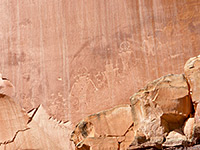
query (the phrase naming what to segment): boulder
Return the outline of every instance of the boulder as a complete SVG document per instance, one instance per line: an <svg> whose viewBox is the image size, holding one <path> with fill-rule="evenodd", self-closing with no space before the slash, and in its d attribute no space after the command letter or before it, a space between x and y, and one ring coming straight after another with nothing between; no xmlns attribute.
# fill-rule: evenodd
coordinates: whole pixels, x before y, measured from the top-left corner
<svg viewBox="0 0 200 150"><path fill-rule="evenodd" d="M0 95L0 149L6 145L13 142L16 136L27 130L28 130L27 123L29 118L28 117L25 112L21 110L20 106L11 98L8 96L1 94Z"/></svg>
<svg viewBox="0 0 200 150"><path fill-rule="evenodd" d="M188 94L189 88L186 80L184 75L167 75L156 80L150 83L143 89L142 89L131 97L131 104L132 110L134 126L134 136L135 138L131 145L132 149L147 147L160 147L169 132L181 128L184 124L184 122L192 112L192 102Z"/></svg>
<svg viewBox="0 0 200 150"><path fill-rule="evenodd" d="M184 145L187 141L187 139L181 131L176 129L176 130L170 132L166 138L166 140L162 145L162 146L167 147L172 147Z"/></svg>
<svg viewBox="0 0 200 150"><path fill-rule="evenodd" d="M192 139L195 144L200 138L200 104L200 55L197 56L192 58L191 58L187 61L184 67L184 69L185 75L188 81L190 88L190 93L194 107L195 111L194 122L193 135Z"/></svg>
<svg viewBox="0 0 200 150"><path fill-rule="evenodd" d="M74 147L72 142L70 142L70 135L73 128L72 129L72 125L70 121L65 121L54 119L54 118L49 116L45 110L42 105L41 105L34 109L27 114L31 117L30 118L28 125L30 128L31 129L30 132L32 135L39 134L40 134L40 131L42 135L48 139L47 142L49 141L51 142L50 146L53 142L55 148L62 150L67 149L73 149ZM40 142L44 144L42 148L43 149L47 149L49 144L45 145L45 141L44 141L39 138L42 142ZM53 147L49 147L49 149L53 149Z"/></svg>
<svg viewBox="0 0 200 150"><path fill-rule="evenodd" d="M42 106L39 107L29 112L29 114L22 110L18 103L16 103L13 99L6 95L0 94L0 123L1 121L0 128L0 150L9 149L9 150L18 149L55 149L59 150L68 149L73 149L73 145L69 142L70 136L71 126L70 122L65 122L49 119L50 118L45 111Z"/></svg>
<svg viewBox="0 0 200 150"><path fill-rule="evenodd" d="M188 140L190 140L191 141L193 136L194 122L194 118L188 118L188 119L185 123L184 128L183 126L183 131Z"/></svg>
<svg viewBox="0 0 200 150"><path fill-rule="evenodd" d="M81 149L82 150L87 148L85 147L89 147L92 149L97 149L101 146L101 149L117 149L121 144L121 149L126 149L129 145L133 139L133 125L132 118L131 109L130 105L123 105L114 108L97 113L89 116L84 119L77 124L76 127L72 133L71 138L77 148Z"/></svg>
<svg viewBox="0 0 200 150"><path fill-rule="evenodd" d="M199 102L196 106L195 116L194 117L193 134L192 139L193 143L198 143L198 142L200 139L200 104Z"/></svg>
<svg viewBox="0 0 200 150"><path fill-rule="evenodd" d="M186 78L187 79L190 86L190 92L192 99L192 101L196 104L200 102L200 54L199 56L191 58L187 61L184 67L184 71Z"/></svg>

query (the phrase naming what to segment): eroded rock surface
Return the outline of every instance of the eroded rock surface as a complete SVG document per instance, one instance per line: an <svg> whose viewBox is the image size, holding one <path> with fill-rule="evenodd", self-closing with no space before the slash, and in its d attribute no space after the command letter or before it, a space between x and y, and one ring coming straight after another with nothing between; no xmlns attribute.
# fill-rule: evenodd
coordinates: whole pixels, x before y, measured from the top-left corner
<svg viewBox="0 0 200 150"><path fill-rule="evenodd" d="M72 125L70 121L65 122L56 120L49 116L41 104L27 113L21 109L20 105L7 95L0 91L0 118L1 122L0 135L0 149L6 149L10 150L17 149L51 149L62 150L66 149L89 150L94 150L98 149L107 150L118 150L153 149L198 149L199 147L200 135L200 104L198 99L199 95L199 87L198 83L199 79L199 72L200 68L199 64L199 56L189 60L185 66L186 77L182 74L171 74L160 78L150 83L131 97L131 105L121 105L89 116L85 118L78 123L70 136ZM0 78L0 87L6 88L5 79ZM70 141L70 140L74 142L74 146Z"/></svg>
<svg viewBox="0 0 200 150"><path fill-rule="evenodd" d="M30 112L29 113L30 119L28 125L31 129L33 129L31 134L34 135L37 133L39 136L40 132L41 132L43 136L47 138L51 143L51 144L53 143L55 148L62 150L69 149L69 150L74 148L72 144L69 139L70 139L70 135L72 130L72 125L70 121L64 122L53 118L48 115L42 105L40 105L35 109ZM50 146L47 145L49 144L47 144L40 148L43 149L49 147L49 149L54 149ZM41 137L40 137L41 143L45 144L46 142L42 140L41 141Z"/></svg>
<svg viewBox="0 0 200 150"><path fill-rule="evenodd" d="M190 90L192 99L192 101L196 104L200 102L200 54L199 56L191 58L187 61L184 67L184 69L185 75L188 81L190 86Z"/></svg>
<svg viewBox="0 0 200 150"><path fill-rule="evenodd" d="M74 149L73 146L69 140L70 138L70 131L72 130L70 120L69 122L65 122L49 119L50 118L45 111L42 106L32 110L29 114L22 110L18 103L16 103L13 99L6 95L0 94L0 150L9 149L7 150L22 149L51 149L55 150Z"/></svg>
<svg viewBox="0 0 200 150"><path fill-rule="evenodd" d="M0 94L3 94L13 98L15 95L15 87L13 85L7 78L3 77L1 73L0 74Z"/></svg>
<svg viewBox="0 0 200 150"><path fill-rule="evenodd" d="M193 130L193 134L192 138L193 142L198 142L200 139L200 55L199 55L196 57L190 58L186 63L184 67L184 70L185 74L190 86L190 92L194 107L195 111L194 121Z"/></svg>
<svg viewBox="0 0 200 150"><path fill-rule="evenodd" d="M194 149L199 146L192 146L198 143L200 130L199 125L200 119L200 105L193 101L191 93L192 87L186 78L184 74L169 74L171 75L164 76L150 83L131 97L131 106L121 106L95 114L89 116L78 123L71 136L71 140L75 143L75 145L78 150L101 149L105 149L122 150L127 149L131 150L140 149L183 149L185 148Z"/></svg>
<svg viewBox="0 0 200 150"><path fill-rule="evenodd" d="M28 117L25 112L21 110L20 106L12 99L8 96L1 94L0 95L0 148L10 143L12 143L16 136L22 132L28 129L27 125L28 119Z"/></svg>
<svg viewBox="0 0 200 150"><path fill-rule="evenodd" d="M189 120L185 121L185 125L183 126L183 130L184 134L187 138L190 142L191 141L193 136L193 134L194 130L193 132L194 126L194 118L189 118L187 119Z"/></svg>
<svg viewBox="0 0 200 150"><path fill-rule="evenodd" d="M131 97L131 103L134 126L134 134L135 139L132 144L132 149L137 148L148 146L158 146L162 144L166 138L166 136L169 132L182 127L186 119L192 112L192 102L188 94L189 88L184 75L167 75L156 80L150 83L143 89L142 89Z"/></svg>
<svg viewBox="0 0 200 150"><path fill-rule="evenodd" d="M101 149L110 149L114 150L115 149L126 149L131 141L133 140L133 125L130 105L122 105L124 106L119 106L112 109L106 110L101 112L87 117L80 122L76 127L72 133L71 139L79 149L83 150L86 147L93 149L97 149L101 146Z"/></svg>
<svg viewBox="0 0 200 150"><path fill-rule="evenodd" d="M184 145L187 141L187 138L186 137L181 130L176 129L173 131L169 132L169 133L166 138L166 140L162 145L162 146L167 147L171 147Z"/></svg>
<svg viewBox="0 0 200 150"><path fill-rule="evenodd" d="M0 16L1 20L0 29L0 40L1 50L0 69L8 79L10 79L16 88L16 98L27 112L41 103L50 116L54 116L60 120L70 120L76 124L82 119L91 114L122 104L129 104L129 97L143 87L149 82L157 78L170 73L174 73L178 74L183 72L183 65L188 58L198 55L200 47L200 33L199 29L200 23L200 0L110 0L106 1L98 0L64 0L0 0Z"/></svg>

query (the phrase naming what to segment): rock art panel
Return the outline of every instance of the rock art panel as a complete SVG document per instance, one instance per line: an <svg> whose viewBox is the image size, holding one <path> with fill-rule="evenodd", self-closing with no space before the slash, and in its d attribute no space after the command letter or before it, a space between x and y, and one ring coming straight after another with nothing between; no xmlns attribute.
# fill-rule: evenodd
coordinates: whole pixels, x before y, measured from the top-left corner
<svg viewBox="0 0 200 150"><path fill-rule="evenodd" d="M170 73L182 73L184 63L189 57L193 57L199 53L200 43L199 45L200 34L199 30L200 22L200 2L197 0L187 1L175 0L166 0L162 1L152 0L147 1L135 0L125 0L112 1L90 0L86 3L82 0L57 1L53 0L47 2L46 0L34 1L35 0L25 1L1 0L0 15L1 19L0 30L0 50L1 54L0 65L0 72L10 80L16 88L16 100L27 111L41 104L50 116L53 116L60 120L70 120L75 124L83 118L89 115L120 104L129 104L128 97L149 82L157 78ZM88 80L77 81L77 77L83 75L82 68L87 68ZM76 96L71 95L80 89L83 84L85 89L81 91L84 97Z"/></svg>
<svg viewBox="0 0 200 150"><path fill-rule="evenodd" d="M18 103L8 96L2 93L0 95L0 105L1 123L2 127L0 136L1 140L0 145L0 149L73 149L80 150L101 149L122 150L127 149L131 150L140 149L177 149L181 148L198 149L199 145L198 144L200 137L199 111L200 106L198 102L193 100L193 89L195 89L192 84L198 79L192 79L192 75L186 75L187 79L186 79L184 74L170 74L157 79L149 83L130 98L131 105L124 104L89 116L80 121L76 126L72 133L72 125L71 121L60 121L49 116L41 104L27 113L22 109ZM98 90L92 81L87 76L89 75L83 75L78 78L78 82L84 80L88 80L88 84L78 92L85 90L92 85L94 89ZM6 85L12 85L9 81L4 78L1 78L1 87L6 89ZM198 73L199 69L194 70L191 74ZM73 141L75 146L69 141L69 140ZM188 79L191 79L193 83L188 81ZM188 65L189 60L186 64Z"/></svg>
<svg viewBox="0 0 200 150"><path fill-rule="evenodd" d="M71 139L74 143L77 150L102 149L106 149L121 150L126 149L130 150L147 149L198 149L199 145L198 145L200 137L199 118L200 106L198 101L193 100L193 89L199 88L195 81L199 78L192 79L197 76L192 75L199 72L198 65L195 66L193 61L200 56L188 60L184 68L188 74L170 74L159 78L149 83L142 89L141 89L130 98L131 103L131 107L128 105L120 106L91 115L87 117L78 123L71 135ZM124 119L126 115L127 120L122 120ZM187 70L188 68L193 70ZM197 87L193 87L194 84Z"/></svg>

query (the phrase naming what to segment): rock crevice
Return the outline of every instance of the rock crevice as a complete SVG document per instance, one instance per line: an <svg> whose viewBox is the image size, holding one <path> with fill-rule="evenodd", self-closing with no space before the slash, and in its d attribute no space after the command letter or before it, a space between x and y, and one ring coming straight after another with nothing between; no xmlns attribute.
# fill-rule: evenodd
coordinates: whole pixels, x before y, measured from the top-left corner
<svg viewBox="0 0 200 150"><path fill-rule="evenodd" d="M20 130L16 131L16 132L11 140L6 141L2 142L0 142L0 147L2 145L6 145L11 143L14 142L14 141L19 133L22 132L24 132L30 129L31 128L27 128Z"/></svg>

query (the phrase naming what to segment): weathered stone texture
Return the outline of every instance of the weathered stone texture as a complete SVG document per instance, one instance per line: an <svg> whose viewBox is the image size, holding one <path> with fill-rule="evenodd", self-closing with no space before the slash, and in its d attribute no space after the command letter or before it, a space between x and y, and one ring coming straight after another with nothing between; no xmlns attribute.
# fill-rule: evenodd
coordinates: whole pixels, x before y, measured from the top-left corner
<svg viewBox="0 0 200 150"><path fill-rule="evenodd" d="M200 102L200 54L199 56L191 58L186 62L184 69L185 74L188 81L190 85L190 89L192 100L196 104Z"/></svg>
<svg viewBox="0 0 200 150"><path fill-rule="evenodd" d="M188 94L189 90L188 85L184 76L185 75L167 75L156 80L150 83L143 89L142 89L131 97L132 111L133 120L134 124L135 139L132 144L132 148L138 148L148 146L157 146L161 145L169 132L182 127L186 118L192 113L192 102Z"/></svg>
<svg viewBox="0 0 200 150"><path fill-rule="evenodd" d="M15 136L19 131L19 134L28 128L27 125L28 120L28 116L26 116L25 112L21 110L20 106L15 102L14 101L14 100L7 96L2 94L0 94L0 147L4 147L7 143L12 143L12 141Z"/></svg>
<svg viewBox="0 0 200 150"><path fill-rule="evenodd" d="M200 104L193 100L193 93L192 89L194 88L188 80L189 77L192 78L192 76L181 74L170 74L159 78L149 83L130 98L131 106L119 106L112 109L88 116L77 124L71 136L71 139L74 143L77 149L81 150L98 149L105 149L122 150L126 149L130 150L143 149L185 149L183 148L195 149L195 144L198 144L200 137L200 126L199 122L200 110ZM193 73L199 72L197 68ZM197 79L193 80L194 84ZM187 61L186 66L189 65Z"/></svg>
<svg viewBox="0 0 200 150"><path fill-rule="evenodd" d="M129 104L128 97L137 91L149 82L161 76L171 73L182 73L184 64L186 60L197 55L200 48L200 34L199 30L200 22L200 0L125 0L109 1L95 0L60 0L0 0L0 51L1 55L0 64L0 70L4 76L11 80L16 89L16 100L28 111L41 103L49 115L65 121L70 120L75 124L83 118L89 115L120 104Z"/></svg>
<svg viewBox="0 0 200 150"><path fill-rule="evenodd" d="M45 111L41 106L29 113L29 117L26 112L22 110L18 103L17 103L12 99L6 95L0 94L0 150L6 150L4 149L12 150L21 149L19 150L26 149L51 149L55 150L74 149L74 147L69 140L70 138L70 133L72 129L72 126L70 122L65 123L55 120L49 119L49 117Z"/></svg>
<svg viewBox="0 0 200 150"><path fill-rule="evenodd" d="M187 122L186 120L184 127L183 125L183 131L184 135L188 138L187 139L191 141L193 136L195 135L193 135L194 133L194 118L188 118Z"/></svg>
<svg viewBox="0 0 200 150"><path fill-rule="evenodd" d="M174 137L167 134L175 135L174 130L181 127L188 141L198 142L200 131L199 81L199 57L192 58L186 65L185 72L187 83L182 75L163 77L152 83L145 93L141 91L137 94L141 102L132 105L132 109L137 113L132 116L133 120L126 120L121 113L126 111L125 115L129 118L132 114L123 109L116 114L112 113L101 114L100 122L96 113L120 104L129 104L128 97L149 82L157 78L170 73L178 74L183 73L183 66L187 59L199 55L200 43L200 0L194 0L109 0L105 1L99 0L9 0L0 0L0 72L6 77L11 80L14 86L4 86L0 79L0 93L14 97L15 103L27 111L42 104L34 119L24 126L31 128L16 135L16 141L11 144L11 149L21 148L28 149L37 143L36 148L40 149L44 147L54 149L62 149L65 144L71 149L69 141L63 144L64 140L69 138L69 130L82 119L91 114L95 114L91 122L87 120L86 126L90 127L89 136L80 133L78 141L85 141L81 148L87 149L93 147L97 148L102 145L106 149L112 149L112 144L115 148L126 149L131 142L139 143L135 148L139 147L145 143L150 147L159 146L168 136L168 141ZM22 113L20 107L12 103L1 105L2 117L7 114L6 120L1 122L11 126L2 127L2 134L8 129L14 129L5 136L1 135L3 141L10 138L27 120L27 114L18 121L17 117ZM53 128L54 124L46 116L52 116L58 120L68 121L66 128L55 123L56 129ZM126 127L131 122L136 127ZM61 140L59 135L51 136L58 133L65 138ZM41 136L48 141L40 140ZM30 136L31 142L25 138ZM116 134L121 136L111 137ZM181 139L181 134L176 135ZM66 132L65 136L61 131ZM8 107L13 107L11 111Z"/></svg>
<svg viewBox="0 0 200 150"><path fill-rule="evenodd" d="M176 129L176 130L169 132L169 133L166 138L166 140L162 145L162 146L167 147L171 147L180 146L184 145L187 141L187 139L185 135L183 134L181 130Z"/></svg>
<svg viewBox="0 0 200 150"><path fill-rule="evenodd" d="M72 133L71 139L80 150L85 149L83 148L87 146L93 149L97 149L99 148L103 150L104 149L111 149L113 150L118 148L119 146L120 150L123 149L129 148L128 147L130 143L133 139L133 125L132 120L131 109L130 105L123 105L125 106L120 106L89 116L82 120L76 127Z"/></svg>
<svg viewBox="0 0 200 150"><path fill-rule="evenodd" d="M200 55L189 59L186 63L184 69L185 74L190 86L190 92L194 107L195 111L194 122L194 127L192 140L195 142L198 142L196 141L200 140Z"/></svg>

